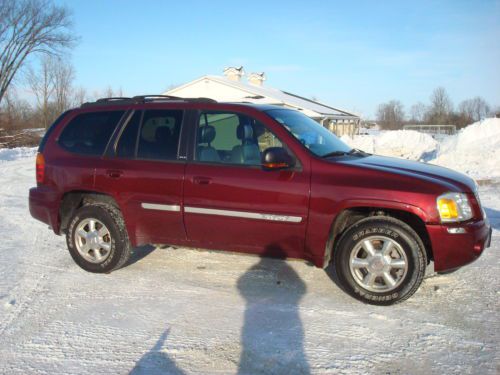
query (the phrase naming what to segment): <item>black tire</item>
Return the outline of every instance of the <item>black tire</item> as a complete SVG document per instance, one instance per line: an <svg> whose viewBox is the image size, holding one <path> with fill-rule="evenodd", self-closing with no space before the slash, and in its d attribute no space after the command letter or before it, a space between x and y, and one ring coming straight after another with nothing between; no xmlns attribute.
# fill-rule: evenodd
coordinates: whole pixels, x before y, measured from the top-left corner
<svg viewBox="0 0 500 375"><path fill-rule="evenodd" d="M389 305L401 302L413 295L422 283L427 263L425 248L420 238L412 228L403 222L394 218L385 216L377 216L363 219L353 225L342 234L334 251L334 265L338 280L345 291L354 297L366 303L378 305ZM351 271L351 254L358 251L360 244L368 238L372 239L377 237L386 238L388 242L396 243L397 251L404 253L406 267L404 271L400 271L398 283L394 286L385 285L387 289L394 287L394 289L386 291L379 291L369 290L362 286L363 280L356 278L356 271L361 275L361 270L357 271L353 265L354 271ZM383 289L385 281L377 276L375 280L379 280ZM377 285L372 283L373 289ZM369 269L366 267L366 274Z"/></svg>
<svg viewBox="0 0 500 375"><path fill-rule="evenodd" d="M77 210L71 220L66 237L67 246L72 257L77 264L83 269L89 272L98 273L108 273L121 267L127 262L131 254L132 250L123 218L119 209L109 204L103 203L93 203L84 206ZM109 231L110 237L109 241L110 245L109 253L103 261L98 263L88 261L78 252L75 233L80 223L87 219L96 219L106 226Z"/></svg>

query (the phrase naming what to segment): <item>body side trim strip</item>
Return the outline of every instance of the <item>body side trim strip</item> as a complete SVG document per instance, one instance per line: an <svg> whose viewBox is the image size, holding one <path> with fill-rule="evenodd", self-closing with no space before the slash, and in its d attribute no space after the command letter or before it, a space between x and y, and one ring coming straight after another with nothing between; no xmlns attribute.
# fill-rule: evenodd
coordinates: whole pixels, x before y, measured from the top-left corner
<svg viewBox="0 0 500 375"><path fill-rule="evenodd" d="M168 211L176 212L180 212L181 208L180 205L167 205L163 204L147 203L141 203L141 207L145 209L155 210Z"/></svg>
<svg viewBox="0 0 500 375"><path fill-rule="evenodd" d="M184 211L188 213L192 213L223 216L244 218L251 219L284 222L298 223L302 222L302 217L294 216L283 215L267 214L251 212L237 211L227 210L213 209L194 207L184 207Z"/></svg>

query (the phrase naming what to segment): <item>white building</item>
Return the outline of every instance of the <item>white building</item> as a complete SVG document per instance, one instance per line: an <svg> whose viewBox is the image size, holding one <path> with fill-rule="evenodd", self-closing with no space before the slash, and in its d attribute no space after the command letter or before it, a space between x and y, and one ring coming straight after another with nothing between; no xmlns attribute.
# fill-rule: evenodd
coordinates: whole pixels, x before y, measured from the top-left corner
<svg viewBox="0 0 500 375"><path fill-rule="evenodd" d="M222 102L248 102L260 104L271 104L299 110L340 136L345 134L352 135L357 134L360 120L359 116L300 96L263 85L266 78L264 73L252 73L247 76L246 82L242 81L245 76L243 67L236 68L231 67L224 69L224 76L207 75L168 91L163 94L181 97L206 97Z"/></svg>

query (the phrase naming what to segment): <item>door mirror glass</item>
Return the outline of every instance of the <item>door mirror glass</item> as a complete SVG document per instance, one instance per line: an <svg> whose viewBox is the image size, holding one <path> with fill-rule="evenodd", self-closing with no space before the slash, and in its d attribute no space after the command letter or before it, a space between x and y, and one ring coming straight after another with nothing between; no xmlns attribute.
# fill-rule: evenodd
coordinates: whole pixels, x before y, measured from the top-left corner
<svg viewBox="0 0 500 375"><path fill-rule="evenodd" d="M263 169L268 170L275 170L291 168L295 166L295 160L284 148L280 147L269 147L263 151L262 158L262 165Z"/></svg>

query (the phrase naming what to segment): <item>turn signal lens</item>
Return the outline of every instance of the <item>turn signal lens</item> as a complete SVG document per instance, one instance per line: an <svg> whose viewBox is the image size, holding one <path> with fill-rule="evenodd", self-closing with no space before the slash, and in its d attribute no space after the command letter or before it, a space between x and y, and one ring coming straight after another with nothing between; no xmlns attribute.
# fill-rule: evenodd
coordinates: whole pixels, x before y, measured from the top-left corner
<svg viewBox="0 0 500 375"><path fill-rule="evenodd" d="M40 184L44 183L45 171L45 160L43 154L39 153L37 153L36 160L36 182Z"/></svg>
<svg viewBox="0 0 500 375"><path fill-rule="evenodd" d="M458 218L458 212L457 205L455 201L451 199L442 198L440 199L439 199L437 203L439 212L442 219L454 219Z"/></svg>
<svg viewBox="0 0 500 375"><path fill-rule="evenodd" d="M290 166L286 163L264 163L263 166L264 168L269 169L280 169L287 168Z"/></svg>
<svg viewBox="0 0 500 375"><path fill-rule="evenodd" d="M450 192L442 195L437 198L437 208L442 222L456 222L469 220L473 217L472 208L470 204L466 194L460 193L454 193Z"/></svg>

